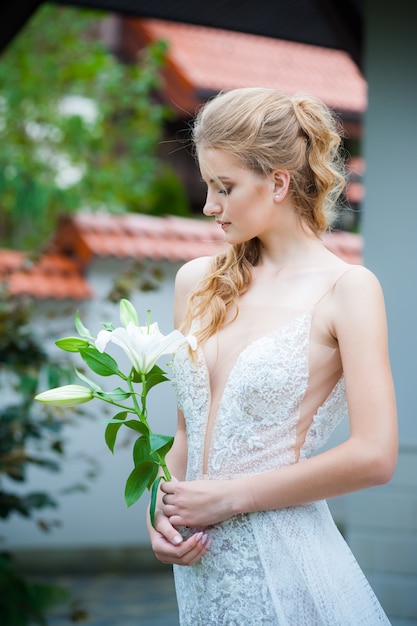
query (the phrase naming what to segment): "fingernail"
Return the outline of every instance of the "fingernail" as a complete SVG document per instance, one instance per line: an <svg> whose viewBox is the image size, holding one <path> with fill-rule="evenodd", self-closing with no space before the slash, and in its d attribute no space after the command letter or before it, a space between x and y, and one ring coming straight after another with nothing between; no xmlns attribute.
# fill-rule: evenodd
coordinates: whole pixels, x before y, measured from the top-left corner
<svg viewBox="0 0 417 626"><path fill-rule="evenodd" d="M182 543L182 537L178 535L177 535L173 537L172 542L176 545Z"/></svg>
<svg viewBox="0 0 417 626"><path fill-rule="evenodd" d="M201 539L201 544L204 545L206 544L209 538L208 535L205 534Z"/></svg>

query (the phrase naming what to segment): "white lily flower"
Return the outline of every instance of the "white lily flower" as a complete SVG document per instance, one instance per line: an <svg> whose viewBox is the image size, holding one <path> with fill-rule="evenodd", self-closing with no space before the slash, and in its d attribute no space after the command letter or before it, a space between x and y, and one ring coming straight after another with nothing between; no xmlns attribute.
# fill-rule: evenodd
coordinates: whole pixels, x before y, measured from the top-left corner
<svg viewBox="0 0 417 626"><path fill-rule="evenodd" d="M197 345L196 339L193 335L184 336L180 331L176 330L165 336L160 331L157 323L150 324L147 326L137 326L133 322L129 322L125 328L119 327L111 331L103 330L99 332L95 344L98 351L103 352L110 341L122 348L137 372L141 374L146 374L153 368L160 356L175 352L179 346L187 342L194 351Z"/></svg>
<svg viewBox="0 0 417 626"><path fill-rule="evenodd" d="M43 392L35 396L35 400L48 404L67 407L74 406L88 402L93 398L93 393L91 389L80 385L73 384L54 388Z"/></svg>

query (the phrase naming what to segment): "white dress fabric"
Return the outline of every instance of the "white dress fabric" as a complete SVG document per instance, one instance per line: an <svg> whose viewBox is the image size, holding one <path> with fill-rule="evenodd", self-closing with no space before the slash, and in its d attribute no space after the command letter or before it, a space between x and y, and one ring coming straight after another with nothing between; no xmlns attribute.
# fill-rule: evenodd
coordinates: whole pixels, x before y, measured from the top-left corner
<svg viewBox="0 0 417 626"><path fill-rule="evenodd" d="M325 500L305 505L270 511L239 515L227 521L205 529L213 541L205 556L191 567L173 566L181 626L373 626L390 623L345 541L335 525ZM208 418L212 401L209 370L205 356L201 349L196 363L190 358L186 347L180 349L173 359L173 379L179 406L185 415L188 443L187 480L222 480L271 470L306 459L324 445L335 427L347 413L344 383L342 374L312 416L300 439L300 420L311 377L310 334L315 307L310 307L275 329L248 343L240 352L230 368L220 395L207 450Z"/></svg>

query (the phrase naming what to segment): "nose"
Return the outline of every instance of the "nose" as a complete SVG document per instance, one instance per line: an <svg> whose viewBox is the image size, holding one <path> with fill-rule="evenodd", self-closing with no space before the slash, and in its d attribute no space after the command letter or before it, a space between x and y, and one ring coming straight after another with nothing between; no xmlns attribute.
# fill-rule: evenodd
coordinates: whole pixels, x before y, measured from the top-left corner
<svg viewBox="0 0 417 626"><path fill-rule="evenodd" d="M221 215L223 212L223 208L221 204L217 199L213 200L207 194L207 197L204 205L203 210L204 215L208 216L208 217Z"/></svg>

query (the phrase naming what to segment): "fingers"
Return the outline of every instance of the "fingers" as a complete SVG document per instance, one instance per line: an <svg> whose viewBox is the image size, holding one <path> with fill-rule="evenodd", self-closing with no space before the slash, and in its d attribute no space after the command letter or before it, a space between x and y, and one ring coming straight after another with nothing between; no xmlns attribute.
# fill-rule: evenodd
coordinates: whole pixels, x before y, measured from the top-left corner
<svg viewBox="0 0 417 626"><path fill-rule="evenodd" d="M183 518L179 515L172 515L168 517L170 524L173 526L182 526L186 525L184 522Z"/></svg>
<svg viewBox="0 0 417 626"><path fill-rule="evenodd" d="M164 494L162 497L162 510L164 515L168 518L172 515L178 512L177 508L174 504L175 500L175 489L173 485L168 482L161 482L160 486L161 490Z"/></svg>
<svg viewBox="0 0 417 626"><path fill-rule="evenodd" d="M188 566L192 565L203 557L210 545L210 541L207 535L202 532L198 532L190 537L187 541L183 541L179 546L174 546L161 536L156 538L152 543L152 547L157 559L166 564L174 564L184 566Z"/></svg>
<svg viewBox="0 0 417 626"><path fill-rule="evenodd" d="M161 491L165 493L165 494L174 493L175 487L174 482L178 483L178 480L173 477L171 481L167 482L168 481L161 481L160 483L160 487Z"/></svg>
<svg viewBox="0 0 417 626"><path fill-rule="evenodd" d="M174 564L188 566L193 564L204 556L211 543L208 536L203 532L197 532L185 541L179 532L161 510L155 511L155 528L150 527L149 532L151 540L151 545L157 559L166 564Z"/></svg>
<svg viewBox="0 0 417 626"><path fill-rule="evenodd" d="M183 540L182 536L172 524L169 519L162 511L159 510L155 512L155 528L166 540L174 545L179 545Z"/></svg>

